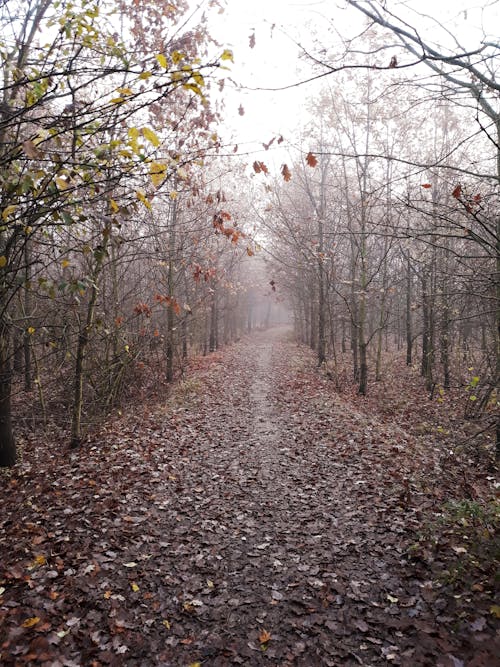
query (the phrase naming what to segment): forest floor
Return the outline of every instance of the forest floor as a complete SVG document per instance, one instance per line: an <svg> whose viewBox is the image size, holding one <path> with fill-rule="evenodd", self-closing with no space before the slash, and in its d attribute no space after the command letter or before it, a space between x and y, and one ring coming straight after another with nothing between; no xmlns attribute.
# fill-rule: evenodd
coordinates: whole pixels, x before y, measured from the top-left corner
<svg viewBox="0 0 500 667"><path fill-rule="evenodd" d="M109 665L152 666L294 666L387 665L467 667L500 665L499 602L495 597L495 560L497 553L494 473L478 460L449 452L459 428L449 410L411 392L401 368L402 382L364 399L348 391L337 393L330 378L315 367L313 354L290 341L283 330L278 329L248 337L220 352L192 361L188 372L163 400L140 404L109 423L78 452L70 452L58 443L32 435L25 439L21 463L0 475L0 664L6 667L30 665L99 667Z"/></svg>

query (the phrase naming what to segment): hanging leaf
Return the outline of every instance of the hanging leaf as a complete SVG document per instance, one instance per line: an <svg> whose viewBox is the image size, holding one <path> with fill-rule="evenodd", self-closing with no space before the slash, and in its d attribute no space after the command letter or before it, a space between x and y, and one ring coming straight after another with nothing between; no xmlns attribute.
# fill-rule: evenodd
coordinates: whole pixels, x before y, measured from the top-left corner
<svg viewBox="0 0 500 667"><path fill-rule="evenodd" d="M261 161L254 161L253 166L255 173L260 173L262 172L267 175L269 172L267 166Z"/></svg>
<svg viewBox="0 0 500 667"><path fill-rule="evenodd" d="M39 149L36 146L32 140L27 140L22 143L23 152L29 157L35 159L39 159L43 157L44 153Z"/></svg>
<svg viewBox="0 0 500 667"><path fill-rule="evenodd" d="M256 41L255 38L255 31L253 31L249 37L249 46L252 50L255 46Z"/></svg>
<svg viewBox="0 0 500 667"><path fill-rule="evenodd" d="M292 175L287 165L288 164L283 164L281 169L281 173L285 181L286 182L290 181L292 177Z"/></svg>
<svg viewBox="0 0 500 667"><path fill-rule="evenodd" d="M174 50L171 55L172 61L175 65L179 64L181 60L185 59L185 55L181 52L176 50Z"/></svg>
<svg viewBox="0 0 500 667"><path fill-rule="evenodd" d="M309 166L313 168L317 166L318 162L317 158L310 152L309 152L306 157L306 161L308 165Z"/></svg>
<svg viewBox="0 0 500 667"><path fill-rule="evenodd" d="M142 133L143 135L153 146L158 147L161 143L159 138L157 134L151 129L147 127L143 127L142 129Z"/></svg>
<svg viewBox="0 0 500 667"><path fill-rule="evenodd" d="M150 202L142 191L136 191L136 195L139 200L145 205L150 211L152 207Z"/></svg>
<svg viewBox="0 0 500 667"><path fill-rule="evenodd" d="M233 56L233 52L231 50L227 49L225 49L222 54L220 58L221 60L225 61L230 60L228 61L234 62Z"/></svg>
<svg viewBox="0 0 500 667"><path fill-rule="evenodd" d="M433 186L429 183L425 183L420 186L423 188L428 189L432 187Z"/></svg>
<svg viewBox="0 0 500 667"><path fill-rule="evenodd" d="M162 67L165 69L167 69L167 65L168 66L166 57L162 54L157 54L155 57L157 61L160 65Z"/></svg>
<svg viewBox="0 0 500 667"><path fill-rule="evenodd" d="M1 256L0 257L0 268L2 268L6 266L7 262L7 258L3 255Z"/></svg>
<svg viewBox="0 0 500 667"><path fill-rule="evenodd" d="M68 181L61 177L57 177L56 176L55 181L59 190L66 190L69 186L69 185Z"/></svg>
<svg viewBox="0 0 500 667"><path fill-rule="evenodd" d="M9 216L13 213L15 212L15 211L18 207L19 206L13 204L8 206L3 210L2 214L2 218L5 222Z"/></svg>
<svg viewBox="0 0 500 667"><path fill-rule="evenodd" d="M167 165L164 163L156 162L152 162L150 166L150 174L151 180L154 186L158 187L162 184L165 179L167 175Z"/></svg>
<svg viewBox="0 0 500 667"><path fill-rule="evenodd" d="M454 189L452 193L452 196L457 199L459 199L462 193L462 189L461 184L458 184Z"/></svg>

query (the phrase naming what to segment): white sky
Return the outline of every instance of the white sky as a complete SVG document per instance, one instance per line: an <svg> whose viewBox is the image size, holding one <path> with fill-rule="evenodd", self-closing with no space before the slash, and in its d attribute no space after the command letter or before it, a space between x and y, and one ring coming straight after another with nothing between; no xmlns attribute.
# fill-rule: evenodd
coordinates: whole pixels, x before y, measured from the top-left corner
<svg viewBox="0 0 500 667"><path fill-rule="evenodd" d="M211 20L211 32L222 45L233 50L235 62L231 67L231 77L245 88L239 91L225 90L226 136L232 133L240 152L258 150L274 136L291 134L304 114L304 103L318 88L318 84L308 84L280 92L251 91L246 88L274 88L294 83L308 77L309 65L299 59L299 49L293 40L306 44L314 44L316 30L326 43L333 43L337 38L325 17L333 20L334 28L344 35L349 32L353 36L362 25L360 13L352 8L346 9L343 0L227 0L225 12ZM462 43L478 46L478 27L481 23L494 32L493 38L498 41L500 34L500 0L391 0L387 3L398 13L409 16L409 10L414 12L415 24L423 26L421 14L426 14L439 21L453 34L458 34ZM249 37L255 30L255 46L252 50L249 45ZM240 116L237 109L241 103L246 114ZM431 34L428 25L424 33L427 40Z"/></svg>

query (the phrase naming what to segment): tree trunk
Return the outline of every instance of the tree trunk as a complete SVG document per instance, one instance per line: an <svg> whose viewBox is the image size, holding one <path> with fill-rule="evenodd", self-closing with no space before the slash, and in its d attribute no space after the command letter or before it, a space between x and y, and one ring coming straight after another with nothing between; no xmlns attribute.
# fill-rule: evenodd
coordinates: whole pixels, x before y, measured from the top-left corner
<svg viewBox="0 0 500 667"><path fill-rule="evenodd" d="M406 345L406 366L412 366L412 349L413 341L412 318L411 303L412 305L412 276L410 256L408 255L406 266L407 270L406 275Z"/></svg>
<svg viewBox="0 0 500 667"><path fill-rule="evenodd" d="M16 446L12 431L11 410L11 367L9 355L9 327L3 318L0 321L0 467L9 467L14 465L16 461Z"/></svg>
<svg viewBox="0 0 500 667"><path fill-rule="evenodd" d="M176 227L177 205L175 200L171 205L170 212L170 217L168 251L168 267L167 286L169 301L167 305L167 324L166 347L166 378L167 382L172 382L174 375L174 356L175 352L174 329L175 320L174 315L174 268L176 244Z"/></svg>

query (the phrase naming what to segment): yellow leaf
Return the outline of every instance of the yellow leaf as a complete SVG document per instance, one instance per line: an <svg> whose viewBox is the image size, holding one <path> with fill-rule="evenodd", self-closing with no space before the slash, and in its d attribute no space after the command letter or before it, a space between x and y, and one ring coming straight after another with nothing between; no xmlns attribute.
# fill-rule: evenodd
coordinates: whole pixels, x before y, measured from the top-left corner
<svg viewBox="0 0 500 667"><path fill-rule="evenodd" d="M162 67L166 69L167 67L167 61L166 57L162 54L157 54L155 57L158 62L160 65Z"/></svg>
<svg viewBox="0 0 500 667"><path fill-rule="evenodd" d="M177 199L178 195L179 194L175 191L171 191L169 195L170 199L174 200Z"/></svg>
<svg viewBox="0 0 500 667"><path fill-rule="evenodd" d="M203 94L199 86L193 83L185 83L184 85L183 83L183 88L187 90L190 90L196 94L203 97Z"/></svg>
<svg viewBox="0 0 500 667"><path fill-rule="evenodd" d="M61 265L63 269L69 267L70 265L70 261L66 259L65 259L61 261Z"/></svg>
<svg viewBox="0 0 500 667"><path fill-rule="evenodd" d="M56 177L55 180L57 186L60 190L64 190L68 188L69 187L69 183L64 178L60 177Z"/></svg>
<svg viewBox="0 0 500 667"><path fill-rule="evenodd" d="M137 592L141 589L140 588L135 582L132 582L131 585L132 591Z"/></svg>
<svg viewBox="0 0 500 667"><path fill-rule="evenodd" d="M144 71L139 75L139 79L144 80L145 80L149 79L152 75L153 74L149 71Z"/></svg>
<svg viewBox="0 0 500 667"><path fill-rule="evenodd" d="M205 81L203 77L200 73L195 71L195 72L192 73L192 77L198 86L202 87L205 85Z"/></svg>
<svg viewBox="0 0 500 667"><path fill-rule="evenodd" d="M222 61L228 60L232 62L234 62L233 56L233 52L231 50L227 49L225 49L220 58Z"/></svg>
<svg viewBox="0 0 500 667"><path fill-rule="evenodd" d="M150 175L152 182L155 187L159 187L166 177L167 173L167 167L164 163L156 162L152 162L150 166Z"/></svg>
<svg viewBox="0 0 500 667"><path fill-rule="evenodd" d="M16 205L9 205L3 210L2 214L2 218L4 221L16 210L18 206Z"/></svg>
<svg viewBox="0 0 500 667"><path fill-rule="evenodd" d="M152 207L150 202L142 191L137 191L136 194L137 198L145 205L150 211Z"/></svg>
<svg viewBox="0 0 500 667"><path fill-rule="evenodd" d="M176 66L184 57L185 57L183 53L176 50L175 49L171 55L172 61Z"/></svg>
<svg viewBox="0 0 500 667"><path fill-rule="evenodd" d="M25 628L30 628L34 626L41 621L39 617L30 617L32 618L28 618L20 625Z"/></svg>
<svg viewBox="0 0 500 667"><path fill-rule="evenodd" d="M124 102L125 102L125 98L121 97L114 97L116 98L112 98L110 101L111 104L120 104Z"/></svg>
<svg viewBox="0 0 500 667"><path fill-rule="evenodd" d="M157 147L161 144L159 137L152 129L145 127L141 129L143 135L153 146Z"/></svg>
<svg viewBox="0 0 500 667"><path fill-rule="evenodd" d="M107 599L109 599L111 597L112 593L112 591L110 590L106 590L104 594L104 598Z"/></svg>
<svg viewBox="0 0 500 667"><path fill-rule="evenodd" d="M4 255L0 256L0 268L1 268L5 267L7 263L7 259Z"/></svg>
<svg viewBox="0 0 500 667"><path fill-rule="evenodd" d="M166 619L165 618L162 622L166 629L170 629L171 627L171 626L170 622Z"/></svg>
<svg viewBox="0 0 500 667"><path fill-rule="evenodd" d="M110 199L109 201L112 211L116 213L117 212L119 211L119 207L115 200L114 199Z"/></svg>
<svg viewBox="0 0 500 667"><path fill-rule="evenodd" d="M192 662L194 663L190 663L188 667L202 667L202 663L200 662Z"/></svg>
<svg viewBox="0 0 500 667"><path fill-rule="evenodd" d="M496 618L500 618L500 605L492 605L489 610L491 614L495 616Z"/></svg>
<svg viewBox="0 0 500 667"><path fill-rule="evenodd" d="M27 332L29 335L33 335L35 332L36 331L34 327L30 326L29 328L28 326ZM44 562L40 564L45 564L45 558L42 556ZM38 560L39 557L37 557L37 561Z"/></svg>
<svg viewBox="0 0 500 667"><path fill-rule="evenodd" d="M133 93L133 91L129 88L117 88L116 91L121 95L132 95Z"/></svg>

